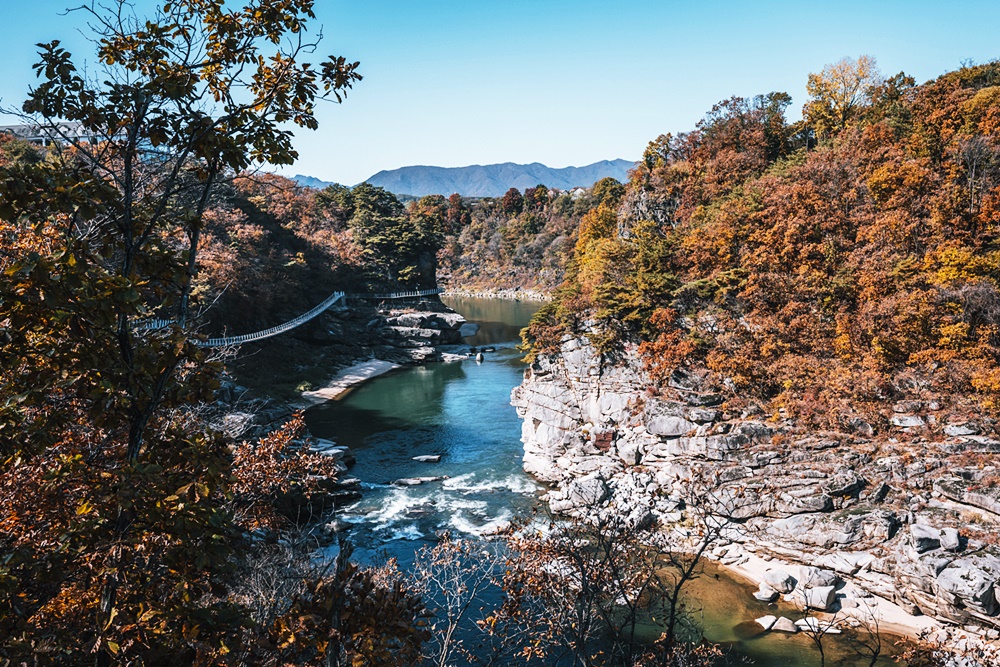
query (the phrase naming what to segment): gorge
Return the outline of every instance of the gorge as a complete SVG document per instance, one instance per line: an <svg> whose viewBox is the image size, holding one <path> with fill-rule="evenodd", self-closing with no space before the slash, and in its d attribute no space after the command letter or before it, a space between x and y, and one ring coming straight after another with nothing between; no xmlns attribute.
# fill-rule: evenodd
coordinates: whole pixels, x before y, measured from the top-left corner
<svg viewBox="0 0 1000 667"><path fill-rule="evenodd" d="M763 456L764 466L743 461L767 440L763 432L737 443L754 422L748 420L726 431L734 436L734 446L708 447L695 441L678 443L687 418L693 429L713 416L724 424L714 398L691 393L693 406L646 404L645 411L633 410L649 381L622 361L603 364L585 340L568 341L559 357L541 359L526 368L514 345L539 303L445 296L444 303L482 328L464 344L497 347L480 363L472 359L409 366L359 385L345 397L309 409L306 420L312 434L350 448L356 460L349 473L361 479L362 499L339 510L335 520L363 562L389 556L408 569L421 548L433 547L445 532L459 539L489 539L517 517L527 517L541 501L559 513L600 511L604 506L621 515L645 515L668 528L672 523L682 524L674 485L682 484L685 466L714 466L713 476L733 482L744 478L732 473L733 466L768 481L783 467L780 458ZM936 624L880 609L868 591L891 597L892 581L880 577L870 558L860 558L864 566L853 569L844 549L859 547L858 540L841 539L794 549L794 542L766 541L767 531L755 531L715 543L710 560L691 583L686 596L705 638L765 666L820 664L808 636L745 630L756 618L777 612L795 620L804 615L791 596L777 605L753 599L753 585L764 570L744 567L749 557L776 569L797 563L835 570L848 584L837 592L838 607L859 599L878 613L886 639L885 657L895 653L893 633L907 635ZM842 665L867 664L848 639L833 634L825 639L827 651ZM864 539L870 524L896 533L900 522L886 511L881 524L861 514L850 537ZM825 488L831 480L818 474L827 467L818 461L808 470L805 463L791 464L800 478ZM599 508L582 489L596 480L606 492ZM848 617L840 614L836 624L849 633Z"/></svg>

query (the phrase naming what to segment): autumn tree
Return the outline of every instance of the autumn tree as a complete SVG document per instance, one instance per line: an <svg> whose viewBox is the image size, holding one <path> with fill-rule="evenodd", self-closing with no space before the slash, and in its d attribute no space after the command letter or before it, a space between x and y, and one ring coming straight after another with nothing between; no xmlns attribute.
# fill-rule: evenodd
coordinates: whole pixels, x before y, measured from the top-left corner
<svg viewBox="0 0 1000 667"><path fill-rule="evenodd" d="M805 106L804 115L822 139L835 135L851 124L872 101L875 92L882 82L874 57L863 55L856 59L846 58L826 66L817 74L809 74L806 90L812 99Z"/></svg>
<svg viewBox="0 0 1000 667"><path fill-rule="evenodd" d="M501 200L501 208L503 212L509 215L515 215L520 213L524 207L524 197L520 191L516 188L510 188L503 196Z"/></svg>
<svg viewBox="0 0 1000 667"><path fill-rule="evenodd" d="M616 179L609 177L605 177L593 185L592 189L593 197L600 203L612 209L617 208L625 194L625 186Z"/></svg>
<svg viewBox="0 0 1000 667"><path fill-rule="evenodd" d="M0 253L0 317L5 333L0 348L0 531L5 558L0 568L0 651L16 662L29 655L74 664L93 658L100 665L142 658L145 664L211 662L240 641L239 611L226 600L225 581L240 534L223 504L230 480L231 454L222 436L198 424L185 407L211 398L220 366L188 330L194 315L192 295L205 216L218 183L256 164L291 164L296 158L290 125L315 129L314 105L321 98L340 99L359 77L356 65L341 57L305 62L317 45L306 33L313 17L311 0L252 0L233 6L219 0L162 2L148 18L136 15L130 3L88 3L77 10L94 32L100 75L79 71L75 58L56 41L41 46L37 83L23 106L23 117L57 139L49 159L34 164L23 160L0 169L0 214L5 238L16 239ZM87 140L63 134L61 121L77 122ZM153 316L175 322L157 330L145 324Z"/></svg>
<svg viewBox="0 0 1000 667"><path fill-rule="evenodd" d="M538 210L543 208L550 202L550 192L547 186L543 184L539 184L535 187L526 189L524 193L524 201L525 207L529 210Z"/></svg>
<svg viewBox="0 0 1000 667"><path fill-rule="evenodd" d="M451 234L457 234L466 226L471 222L471 214L468 206L460 194L454 193L448 199L448 209L446 215L447 222L445 232Z"/></svg>

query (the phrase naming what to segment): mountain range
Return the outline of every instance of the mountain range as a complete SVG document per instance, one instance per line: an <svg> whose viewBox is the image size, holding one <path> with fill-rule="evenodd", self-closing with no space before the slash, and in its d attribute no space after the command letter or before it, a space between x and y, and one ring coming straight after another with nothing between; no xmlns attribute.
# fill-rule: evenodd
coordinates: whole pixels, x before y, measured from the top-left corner
<svg viewBox="0 0 1000 667"><path fill-rule="evenodd" d="M568 190L578 187L589 187L602 178L611 177L623 182L628 179L627 172L634 166L633 162L620 159L602 161L581 167L551 168L540 163L523 164L507 163L452 168L428 166L410 166L392 170L382 170L365 181L399 195L422 196L432 194L449 195L456 192L466 197L499 197L512 187L521 190L541 184L562 190ZM300 175L293 178L301 185L320 188L331 184L313 177Z"/></svg>

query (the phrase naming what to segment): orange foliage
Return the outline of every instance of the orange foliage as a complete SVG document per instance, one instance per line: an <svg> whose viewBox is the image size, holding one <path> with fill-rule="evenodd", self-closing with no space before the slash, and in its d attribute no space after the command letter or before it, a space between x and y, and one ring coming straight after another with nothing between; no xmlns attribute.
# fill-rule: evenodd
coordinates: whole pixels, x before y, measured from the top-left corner
<svg viewBox="0 0 1000 667"><path fill-rule="evenodd" d="M863 93L850 101L850 113L785 124L781 95L747 101L734 98L716 106L691 134L663 135L651 144L613 218L591 213L583 222L571 272L560 303L562 323L593 321L620 337L637 339L648 368L661 380L681 364L704 363L714 384L732 386L822 425L834 425L842 412L857 409L883 413L887 402L910 396L993 410L1000 404L1000 247L995 236L1000 210L999 65L995 63L952 72L918 88L903 74L884 80L872 75ZM622 292L654 283L658 275L661 285L644 293L645 307L634 310ZM630 230L653 221L660 234L634 235ZM633 318L602 318L602 313L624 313Z"/></svg>

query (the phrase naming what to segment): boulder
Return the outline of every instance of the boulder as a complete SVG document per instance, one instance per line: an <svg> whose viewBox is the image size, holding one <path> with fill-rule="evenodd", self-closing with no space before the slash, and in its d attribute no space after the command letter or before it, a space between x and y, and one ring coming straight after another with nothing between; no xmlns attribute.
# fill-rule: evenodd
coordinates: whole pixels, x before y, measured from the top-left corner
<svg viewBox="0 0 1000 667"><path fill-rule="evenodd" d="M717 410L702 408L691 408L685 411L684 416L690 421L702 424L715 422L718 418L719 414Z"/></svg>
<svg viewBox="0 0 1000 667"><path fill-rule="evenodd" d="M641 462L643 453L642 448L642 444L637 438L619 439L615 445L619 457L625 465L632 466Z"/></svg>
<svg viewBox="0 0 1000 667"><path fill-rule="evenodd" d="M608 498L609 491L606 482L601 476L591 476L572 480L567 487L567 500L577 507L593 507L598 505Z"/></svg>
<svg viewBox="0 0 1000 667"><path fill-rule="evenodd" d="M853 470L844 470L835 474L824 483L821 488L826 493L832 496L849 496L857 494L865 485L864 481Z"/></svg>
<svg viewBox="0 0 1000 667"><path fill-rule="evenodd" d="M840 634L841 630L826 622L821 621L814 617L806 617L795 621L795 625L804 631L812 632L814 635L821 634Z"/></svg>
<svg viewBox="0 0 1000 667"><path fill-rule="evenodd" d="M326 532L335 534L344 532L350 530L351 524L339 519L335 519L323 526Z"/></svg>
<svg viewBox="0 0 1000 667"><path fill-rule="evenodd" d="M755 622L759 624L765 631L770 630L777 620L778 620L776 616L771 615L768 615L755 619Z"/></svg>
<svg viewBox="0 0 1000 667"><path fill-rule="evenodd" d="M961 547L961 541L959 531L954 528L944 528L941 532L940 542L941 547L949 551L958 551Z"/></svg>
<svg viewBox="0 0 1000 667"><path fill-rule="evenodd" d="M980 432L979 427L973 423L966 423L962 424L949 424L945 426L944 431L946 435L953 437L976 435Z"/></svg>
<svg viewBox="0 0 1000 667"><path fill-rule="evenodd" d="M812 495L800 496L778 504L778 510L784 513L789 514L822 513L832 511L834 506L831 496L822 493Z"/></svg>
<svg viewBox="0 0 1000 667"><path fill-rule="evenodd" d="M910 543L918 553L924 553L940 547L940 542L941 532L937 529L930 526L915 523L910 525Z"/></svg>
<svg viewBox="0 0 1000 667"><path fill-rule="evenodd" d="M697 428L698 424L676 416L658 416L649 420L646 426L647 430L652 434L664 437L679 437Z"/></svg>
<svg viewBox="0 0 1000 667"><path fill-rule="evenodd" d="M764 602L773 602L779 597L779 593L771 588L765 583L761 583L758 590L752 595L758 600Z"/></svg>
<svg viewBox="0 0 1000 667"><path fill-rule="evenodd" d="M725 399L721 394L692 394L687 396L685 400L689 406L696 407L708 407L717 406L723 403Z"/></svg>
<svg viewBox="0 0 1000 667"><path fill-rule="evenodd" d="M340 446L336 446L325 449L319 450L310 453L312 453L330 458L336 461L353 462L353 456L349 448Z"/></svg>
<svg viewBox="0 0 1000 667"><path fill-rule="evenodd" d="M995 591L995 583L1000 577L1000 558L989 555L980 555L956 559L940 572L936 580L939 590L956 599L960 605L969 607L990 616L996 615L1000 610Z"/></svg>
<svg viewBox="0 0 1000 667"><path fill-rule="evenodd" d="M772 631L784 632L793 634L798 632L799 629L794 622L786 617L779 617L774 623L771 628Z"/></svg>
<svg viewBox="0 0 1000 667"><path fill-rule="evenodd" d="M921 427L925 425L924 419L922 417L915 415L899 414L892 417L891 421L892 425L902 428L906 428Z"/></svg>
<svg viewBox="0 0 1000 667"><path fill-rule="evenodd" d="M802 595L803 601L806 607L823 611L829 611L836 600L836 590L834 586L820 586L802 590Z"/></svg>
<svg viewBox="0 0 1000 667"><path fill-rule="evenodd" d="M812 617L806 617L804 618L798 619L794 622L797 627L804 631L819 632L822 628L819 619Z"/></svg>
<svg viewBox="0 0 1000 667"><path fill-rule="evenodd" d="M840 578L835 572L810 566L801 566L799 582L803 588L829 587L834 587L839 584Z"/></svg>
<svg viewBox="0 0 1000 667"><path fill-rule="evenodd" d="M891 489L885 482L881 482L873 489L869 497L869 500L874 503L882 503L888 495Z"/></svg>
<svg viewBox="0 0 1000 667"><path fill-rule="evenodd" d="M764 574L764 582L772 589L782 594L787 594L793 591L797 582L790 574L782 570L767 570Z"/></svg>

